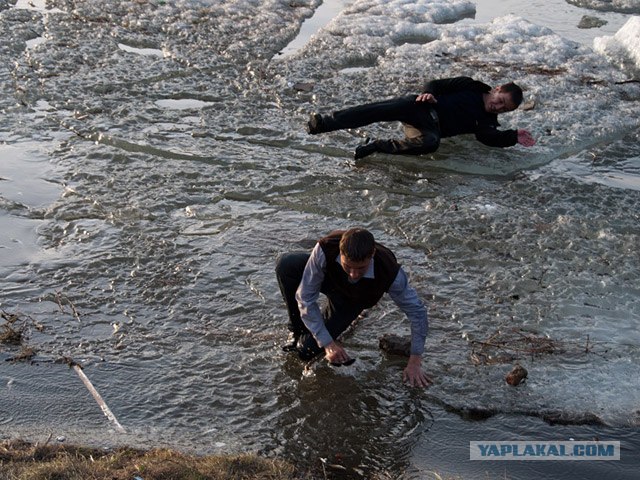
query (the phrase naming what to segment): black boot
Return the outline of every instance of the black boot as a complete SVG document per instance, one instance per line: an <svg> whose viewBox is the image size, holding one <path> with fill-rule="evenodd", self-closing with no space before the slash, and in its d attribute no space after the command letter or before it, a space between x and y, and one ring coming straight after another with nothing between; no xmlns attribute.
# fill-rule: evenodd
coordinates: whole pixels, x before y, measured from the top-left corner
<svg viewBox="0 0 640 480"><path fill-rule="evenodd" d="M354 153L354 159L360 159L379 151L375 141L371 142L367 138L367 143L357 146Z"/></svg>
<svg viewBox="0 0 640 480"><path fill-rule="evenodd" d="M316 113L312 113L307 124L307 132L310 134L317 134L325 132L323 119L321 114Z"/></svg>
<svg viewBox="0 0 640 480"><path fill-rule="evenodd" d="M297 334L293 332L290 332L286 342L282 346L282 350L286 352L290 352L295 351L298 349L298 342L301 334Z"/></svg>

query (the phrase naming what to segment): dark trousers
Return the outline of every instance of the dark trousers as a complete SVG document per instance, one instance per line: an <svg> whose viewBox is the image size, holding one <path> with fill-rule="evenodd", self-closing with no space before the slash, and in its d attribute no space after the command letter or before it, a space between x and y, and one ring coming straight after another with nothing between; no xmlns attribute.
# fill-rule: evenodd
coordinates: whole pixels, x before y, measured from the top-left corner
<svg viewBox="0 0 640 480"><path fill-rule="evenodd" d="M323 131L331 131L349 128L356 128L379 122L387 122L398 121L403 123L405 138L401 140L374 140L378 151L393 154L417 154L434 152L440 145L440 132L437 114L430 104L426 102L416 102L416 94L383 101L366 104L334 112L330 115L322 115Z"/></svg>
<svg viewBox="0 0 640 480"><path fill-rule="evenodd" d="M297 348L300 358L306 361L310 360L324 350L317 343L302 321L295 295L301 281L304 269L310 254L303 252L285 253L278 259L276 267L276 275L281 292L286 305L289 317L289 330L299 337ZM364 309L362 305L357 305L332 289L325 281L321 287L321 293L327 296L327 304L323 311L323 316L326 327L334 340L342 334Z"/></svg>

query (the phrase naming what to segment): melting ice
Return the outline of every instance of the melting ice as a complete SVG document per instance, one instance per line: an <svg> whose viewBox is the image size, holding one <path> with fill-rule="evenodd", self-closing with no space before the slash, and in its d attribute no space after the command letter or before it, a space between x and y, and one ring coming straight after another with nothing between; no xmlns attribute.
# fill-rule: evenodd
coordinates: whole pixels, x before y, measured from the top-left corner
<svg viewBox="0 0 640 480"><path fill-rule="evenodd" d="M635 65L636 68L640 69L640 15L629 19L625 25L612 37L599 37L594 40L594 46L595 50L610 58L612 62L618 62L623 65L629 62Z"/></svg>
<svg viewBox="0 0 640 480"><path fill-rule="evenodd" d="M270 1L257 9L253 1L203 2L75 2L73 15L36 10L0 12L2 48L2 141L18 143L25 138L43 139L57 168L56 185L69 187L51 207L32 212L4 201L4 213L41 218L40 241L57 259L26 265L3 276L3 306L17 305L47 324L38 339L43 354L69 349L71 355L106 357L104 368L121 405L134 405L121 420L136 425L177 423L183 431L207 431L211 421L246 443L268 441L278 421L298 439L307 438L296 430L316 426L313 407L296 417L305 386L285 378L291 366L273 351L285 329L272 263L277 253L294 248L321 232L353 222L366 223L408 263L422 292L434 290L430 365L441 381L429 393L456 406L479 405L512 413L525 401L532 410L546 405L579 412L596 408L612 424L624 423L638 403L637 216L636 192L628 175L610 189L605 176L634 171L632 139L638 136L640 90L627 63L638 64L636 16L615 35L584 46L514 14L475 24L473 1L354 1L292 55L278 56L319 3ZM447 139L436 155L404 159L379 158L353 168L350 150L367 135L398 135L398 125L376 125L357 131L310 138L302 128L310 110L325 111L421 90L424 80L466 74L493 85L512 80L522 85L533 108L503 115L502 127L530 129L539 141L533 149L487 150L469 138ZM479 376L468 360L469 341L489 336L501 321L564 339L590 332L592 342L612 342L617 352L593 365L541 359L526 390L491 389L483 381L501 376L489 367ZM354 346L380 388L358 387L351 408L368 408L378 406L394 421L423 413L404 401L398 379L378 370L375 330L405 323L393 313L377 311ZM50 298L64 286L87 313L82 322L69 321ZM20 46L46 31L47 41L22 52ZM290 86L303 82L313 88L299 92ZM115 339L111 322L121 325ZM609 162L595 168L598 156ZM564 168L572 162L583 170Z"/></svg>

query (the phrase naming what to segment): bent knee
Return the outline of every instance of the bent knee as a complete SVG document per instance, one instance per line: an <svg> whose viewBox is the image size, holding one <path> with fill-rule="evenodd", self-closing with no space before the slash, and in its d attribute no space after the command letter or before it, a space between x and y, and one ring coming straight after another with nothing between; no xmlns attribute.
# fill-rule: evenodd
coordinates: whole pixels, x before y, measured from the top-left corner
<svg viewBox="0 0 640 480"><path fill-rule="evenodd" d="M439 136L435 135L426 135L411 140L416 152L421 153L431 153L435 151L439 148L440 142Z"/></svg>
<svg viewBox="0 0 640 480"><path fill-rule="evenodd" d="M287 253L283 253L277 257L275 267L275 271L279 273L286 269L287 259L287 257L291 254Z"/></svg>
<svg viewBox="0 0 640 480"><path fill-rule="evenodd" d="M283 273L290 272L295 269L299 269L301 264L303 269L305 267L307 258L300 253L293 252L284 253L279 255L276 261L275 271L278 273Z"/></svg>

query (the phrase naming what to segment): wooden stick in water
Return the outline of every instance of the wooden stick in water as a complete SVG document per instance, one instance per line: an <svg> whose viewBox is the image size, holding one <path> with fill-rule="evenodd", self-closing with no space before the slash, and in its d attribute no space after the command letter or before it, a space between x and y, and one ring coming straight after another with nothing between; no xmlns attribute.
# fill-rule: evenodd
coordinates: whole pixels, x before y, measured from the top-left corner
<svg viewBox="0 0 640 480"><path fill-rule="evenodd" d="M117 431L121 433L126 433L125 429L124 429L115 416L104 401L98 391L94 387L92 383L84 373L82 369L79 365L74 363L72 367L83 382L98 404L107 418L113 423Z"/></svg>

